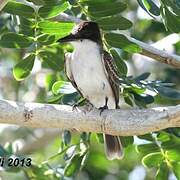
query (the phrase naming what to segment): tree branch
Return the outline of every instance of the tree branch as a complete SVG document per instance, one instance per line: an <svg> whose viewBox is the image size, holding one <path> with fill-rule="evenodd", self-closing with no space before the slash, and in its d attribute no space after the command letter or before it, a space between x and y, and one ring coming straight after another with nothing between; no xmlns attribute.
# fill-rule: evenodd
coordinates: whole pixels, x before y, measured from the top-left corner
<svg viewBox="0 0 180 180"><path fill-rule="evenodd" d="M145 56L149 57L158 61L162 63L163 63L173 66L177 68L180 68L180 56L172 54L170 54L164 51L158 49L152 46L140 41L128 36L126 36L130 41L135 43L139 45L142 49L142 52L139 53Z"/></svg>
<svg viewBox="0 0 180 180"><path fill-rule="evenodd" d="M142 53L141 51L140 54L151 58L160 62L163 63L170 65L177 68L180 68L180 56L174 54L170 54L164 51L158 49L136 39L126 35L126 36L130 41L135 43L139 45L142 49ZM82 21L82 20L73 16L71 16L65 13L61 13L60 15L55 18L55 20L60 21L72 21L76 23L78 23Z"/></svg>
<svg viewBox="0 0 180 180"><path fill-rule="evenodd" d="M8 2L8 0L0 0L0 12Z"/></svg>
<svg viewBox="0 0 180 180"><path fill-rule="evenodd" d="M83 108L78 111L72 111L72 106L60 105L55 105L32 103L22 103L11 101L4 100L0 100L0 123L14 124L22 126L41 128L52 128L71 129L75 129L81 132L87 132L106 133L108 134L125 136L146 134L147 133L171 127L180 127L180 105L172 107L161 107L141 110L137 109L121 110L105 110L100 117L99 110L95 109L89 112L85 113Z"/></svg>

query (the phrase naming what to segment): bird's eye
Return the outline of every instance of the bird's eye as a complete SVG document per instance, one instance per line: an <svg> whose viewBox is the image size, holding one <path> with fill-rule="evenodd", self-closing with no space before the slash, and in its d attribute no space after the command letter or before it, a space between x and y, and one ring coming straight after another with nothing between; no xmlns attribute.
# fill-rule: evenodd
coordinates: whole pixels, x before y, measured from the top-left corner
<svg viewBox="0 0 180 180"><path fill-rule="evenodd" d="M82 40L81 38L80 42L84 41Z"/></svg>

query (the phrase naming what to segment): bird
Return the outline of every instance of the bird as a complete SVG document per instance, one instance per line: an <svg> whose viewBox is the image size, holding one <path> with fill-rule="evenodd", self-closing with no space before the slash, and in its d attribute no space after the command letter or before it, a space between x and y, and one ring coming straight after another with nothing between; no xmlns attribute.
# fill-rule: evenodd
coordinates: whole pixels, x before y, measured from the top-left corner
<svg viewBox="0 0 180 180"><path fill-rule="evenodd" d="M119 109L119 93L118 74L117 68L113 58L108 52L103 49L103 45L100 28L96 22L90 21L83 21L76 25L75 25L70 34L58 40L58 42L63 43L71 43L74 49L72 53L65 53L65 70L67 77L72 84L77 90L92 106L101 110L101 112L107 109ZM106 157L110 160L119 159L123 158L123 148L119 137L108 134L103 134Z"/></svg>

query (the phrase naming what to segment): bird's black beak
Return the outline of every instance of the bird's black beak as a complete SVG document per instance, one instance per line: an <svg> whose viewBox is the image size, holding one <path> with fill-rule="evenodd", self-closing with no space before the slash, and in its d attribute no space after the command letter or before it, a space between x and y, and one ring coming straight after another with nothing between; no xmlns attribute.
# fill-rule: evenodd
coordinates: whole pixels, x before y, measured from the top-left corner
<svg viewBox="0 0 180 180"><path fill-rule="evenodd" d="M62 43L69 42L77 40L77 37L75 35L71 34L68 35L58 40L58 42Z"/></svg>

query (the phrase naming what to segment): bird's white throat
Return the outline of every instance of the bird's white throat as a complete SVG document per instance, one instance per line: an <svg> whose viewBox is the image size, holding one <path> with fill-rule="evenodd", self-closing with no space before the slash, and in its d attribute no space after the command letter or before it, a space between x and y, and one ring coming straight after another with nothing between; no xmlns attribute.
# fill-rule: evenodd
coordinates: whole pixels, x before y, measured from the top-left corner
<svg viewBox="0 0 180 180"><path fill-rule="evenodd" d="M100 47L97 43L87 39L81 39L83 40L72 41L71 43L73 46L75 51L79 51L84 52L82 51L88 52L94 50L94 51L99 50L100 50ZM100 54L100 51L99 52Z"/></svg>

